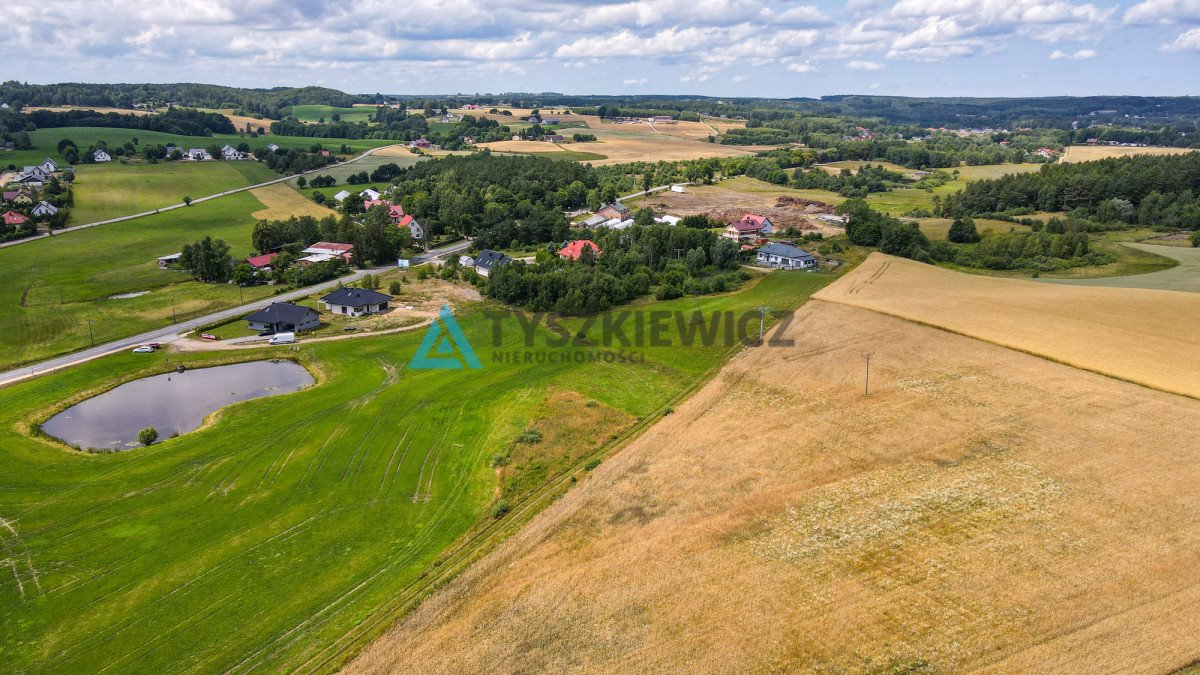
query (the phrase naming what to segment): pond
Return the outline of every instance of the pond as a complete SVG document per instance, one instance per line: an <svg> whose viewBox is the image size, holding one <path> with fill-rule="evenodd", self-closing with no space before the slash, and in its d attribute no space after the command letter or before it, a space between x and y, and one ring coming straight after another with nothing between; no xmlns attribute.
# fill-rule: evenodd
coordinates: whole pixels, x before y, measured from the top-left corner
<svg viewBox="0 0 1200 675"><path fill-rule="evenodd" d="M157 430L160 440L195 430L212 412L236 402L298 391L314 383L314 379L304 367L289 361L255 361L158 375L129 382L73 406L54 416L41 427L44 432L69 444L82 448L122 450L138 446L137 435L142 428L153 427Z"/></svg>

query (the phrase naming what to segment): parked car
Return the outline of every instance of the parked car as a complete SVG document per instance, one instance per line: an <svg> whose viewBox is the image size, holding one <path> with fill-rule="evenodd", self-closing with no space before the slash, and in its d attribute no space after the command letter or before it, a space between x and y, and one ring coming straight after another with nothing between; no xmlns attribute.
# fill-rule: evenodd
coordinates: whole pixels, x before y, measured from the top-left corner
<svg viewBox="0 0 1200 675"><path fill-rule="evenodd" d="M263 337L269 337L275 335L275 331L272 329L266 329L258 333L258 336Z"/></svg>
<svg viewBox="0 0 1200 675"><path fill-rule="evenodd" d="M357 326L353 325L346 325L343 330L346 332L353 332L357 330Z"/></svg>
<svg viewBox="0 0 1200 675"><path fill-rule="evenodd" d="M220 339L216 336L211 334L205 333L200 335L200 337L205 340L217 340Z"/></svg>
<svg viewBox="0 0 1200 675"><path fill-rule="evenodd" d="M284 333L278 333L272 337L268 342L269 345L274 345L291 344L296 342L295 334L292 332L288 332Z"/></svg>
<svg viewBox="0 0 1200 675"><path fill-rule="evenodd" d="M133 351L132 349L133 353L154 353L155 349L148 345L137 346Z"/></svg>
<svg viewBox="0 0 1200 675"><path fill-rule="evenodd" d="M155 342L150 342L145 345L155 350L159 349L162 346L161 343Z"/></svg>

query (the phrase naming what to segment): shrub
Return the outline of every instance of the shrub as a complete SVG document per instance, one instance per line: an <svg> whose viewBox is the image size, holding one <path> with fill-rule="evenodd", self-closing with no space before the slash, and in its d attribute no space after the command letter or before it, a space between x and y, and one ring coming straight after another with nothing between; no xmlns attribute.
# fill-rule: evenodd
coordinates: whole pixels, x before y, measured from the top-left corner
<svg viewBox="0 0 1200 675"><path fill-rule="evenodd" d="M154 443L158 437L158 431L153 427L146 427L139 431L138 436L138 441L144 446L148 446Z"/></svg>
<svg viewBox="0 0 1200 675"><path fill-rule="evenodd" d="M1200 231L1197 231L1192 234L1191 239L1191 243L1192 247L1200 247Z"/></svg>
<svg viewBox="0 0 1200 675"><path fill-rule="evenodd" d="M594 458L585 463L584 468L583 466L584 471L589 472L595 469L601 464L602 460L599 458Z"/></svg>
<svg viewBox="0 0 1200 675"><path fill-rule="evenodd" d="M529 428L516 437L516 442L530 444L539 443L543 438L542 434L538 429Z"/></svg>
<svg viewBox="0 0 1200 675"><path fill-rule="evenodd" d="M502 499L494 505L492 512L492 517L495 519L499 519L508 513L512 509L506 500Z"/></svg>
<svg viewBox="0 0 1200 675"><path fill-rule="evenodd" d="M389 294L394 296L399 295L402 291L402 286L400 280L393 280L389 283L388 290Z"/></svg>

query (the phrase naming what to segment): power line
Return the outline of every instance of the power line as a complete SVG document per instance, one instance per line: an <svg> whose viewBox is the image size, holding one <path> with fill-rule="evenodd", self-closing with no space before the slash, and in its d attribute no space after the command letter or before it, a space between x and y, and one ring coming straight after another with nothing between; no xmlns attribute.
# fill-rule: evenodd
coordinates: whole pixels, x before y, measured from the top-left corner
<svg viewBox="0 0 1200 675"><path fill-rule="evenodd" d="M864 389L864 396L869 395L870 362L874 352L863 352L862 355L866 363Z"/></svg>

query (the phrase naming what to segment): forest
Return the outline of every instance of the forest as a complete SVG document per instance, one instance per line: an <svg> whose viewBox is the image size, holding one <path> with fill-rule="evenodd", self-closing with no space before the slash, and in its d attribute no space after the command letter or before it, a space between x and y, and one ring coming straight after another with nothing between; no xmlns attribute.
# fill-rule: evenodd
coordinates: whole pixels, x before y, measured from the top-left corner
<svg viewBox="0 0 1200 675"><path fill-rule="evenodd" d="M11 132L28 131L40 128L83 127L100 127L145 130L188 136L210 136L215 133L222 134L236 133L234 126L227 117L218 113L208 113L190 109L172 108L160 114L152 115L139 115L119 113L103 113L87 110L54 111L38 110L22 113L0 109L0 128Z"/></svg>
<svg viewBox="0 0 1200 675"><path fill-rule="evenodd" d="M1000 178L971 182L960 192L946 197L940 202L939 213L949 217L989 214L1026 214L1035 211L1068 212L1077 218L1084 218L1101 223L1118 223L1168 229L1200 229L1200 152L1172 155L1142 155L1079 163L1048 164L1035 173L1008 175Z"/></svg>

